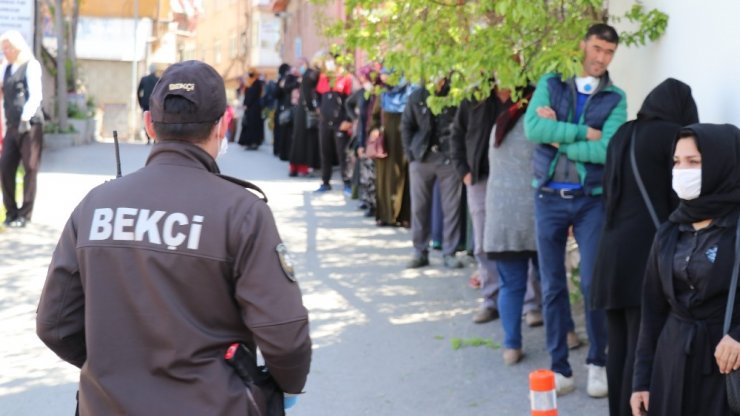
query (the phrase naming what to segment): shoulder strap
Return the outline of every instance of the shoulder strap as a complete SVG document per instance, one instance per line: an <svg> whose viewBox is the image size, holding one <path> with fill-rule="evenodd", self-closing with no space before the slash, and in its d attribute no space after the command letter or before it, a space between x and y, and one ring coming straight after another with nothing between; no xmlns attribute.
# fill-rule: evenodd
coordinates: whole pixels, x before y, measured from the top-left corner
<svg viewBox="0 0 740 416"><path fill-rule="evenodd" d="M657 229L659 228L660 224L656 213L640 175L636 160L635 153L636 126L633 122L632 130L630 148L631 167L637 184L641 193L643 200L648 210L655 227Z"/></svg>
<svg viewBox="0 0 740 416"><path fill-rule="evenodd" d="M738 216L738 223L736 229L735 252L734 266L733 267L730 287L728 295L728 299L725 314L723 333L727 334L729 331L731 323L738 281L738 275L740 267L740 216Z"/></svg>
<svg viewBox="0 0 740 416"><path fill-rule="evenodd" d="M225 175L221 174L216 174L221 178L250 190L254 191L262 196L260 197L266 204L268 201L266 194L260 188L253 184L249 182L240 179Z"/></svg>

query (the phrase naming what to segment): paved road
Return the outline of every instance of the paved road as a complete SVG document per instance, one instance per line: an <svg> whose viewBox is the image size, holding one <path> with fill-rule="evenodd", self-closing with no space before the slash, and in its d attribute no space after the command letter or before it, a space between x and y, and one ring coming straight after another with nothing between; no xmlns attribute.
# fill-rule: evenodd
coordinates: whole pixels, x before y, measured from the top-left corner
<svg viewBox="0 0 740 416"><path fill-rule="evenodd" d="M499 350L483 347L451 348L451 339L489 338L499 343L503 335L498 322L475 326L469 321L477 303L476 293L465 284L473 266L453 272L440 268L441 257L433 252L431 267L415 271L402 268L411 250L408 230L373 226L339 190L315 197L311 192L319 183L314 179L288 179L286 165L272 157L269 145L253 153L234 146L219 163L225 173L254 181L267 193L282 236L297 258L300 282L311 317L314 357L306 394L288 415L295 416L358 415L529 415L528 372L548 366L543 328L524 329L526 359L516 367L504 367ZM0 234L0 316L0 415L63 415L73 413L77 369L60 361L37 340L34 330L34 314L49 259L64 222L79 199L92 187L115 176L114 148L107 142L83 146L50 150L44 153L34 222L22 230L8 230ZM591 399L585 393L584 347L572 355L578 391L559 400L560 415L607 415L607 401ZM143 166L150 148L140 144L122 144L121 153L124 175Z"/></svg>

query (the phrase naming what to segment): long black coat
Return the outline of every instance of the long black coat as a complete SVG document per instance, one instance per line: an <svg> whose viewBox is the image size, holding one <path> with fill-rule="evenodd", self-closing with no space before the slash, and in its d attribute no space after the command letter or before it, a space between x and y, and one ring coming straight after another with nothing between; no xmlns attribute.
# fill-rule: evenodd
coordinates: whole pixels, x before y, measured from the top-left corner
<svg viewBox="0 0 740 416"><path fill-rule="evenodd" d="M295 107L291 103L291 95L294 89L300 86L297 77L291 74L287 74L282 80L282 85L278 83L276 94L277 106L274 117L274 128L273 132L276 146L275 153L281 160L285 161L289 160L292 145L293 127L294 121L286 125L279 125L279 116L282 111Z"/></svg>
<svg viewBox="0 0 740 416"><path fill-rule="evenodd" d="M306 111L316 111L319 104L320 97L316 90L319 77L319 72L313 69L307 69L302 78L300 89L300 93L299 104L295 107L294 116L292 145L290 155L290 163L297 165L307 165L315 169L319 169L321 165L318 138L318 128L306 129Z"/></svg>
<svg viewBox="0 0 740 416"><path fill-rule="evenodd" d="M264 122L262 116L262 107L260 103L264 83L257 79L252 85L245 90L243 103L245 108L242 120L242 128L238 143L247 146L260 146L264 140Z"/></svg>
<svg viewBox="0 0 740 416"><path fill-rule="evenodd" d="M650 390L649 415L667 416L698 415L732 415L727 404L724 376L720 374L714 356L714 350L722 337L723 321L734 258L736 214L726 217L718 246L716 261L709 275L701 277L703 284L697 285L691 305L682 304L681 295L690 288L675 282L673 268L674 256L679 235L679 224L666 222L658 232L648 261L643 292L642 320L634 370L634 391ZM740 341L740 296L736 296L730 335Z"/></svg>
<svg viewBox="0 0 740 416"><path fill-rule="evenodd" d="M681 126L697 122L698 118L695 105L688 86L678 81L669 79L660 84L646 97L637 120L620 126L608 145L603 183L606 212L605 224L600 242L592 287L592 306L601 309L611 309L636 307L640 305L642 283L646 261L656 229L637 184L631 165L630 148L633 129L637 129L635 139L635 156L640 175L660 222L664 222L679 203L671 187L672 153L673 143Z"/></svg>

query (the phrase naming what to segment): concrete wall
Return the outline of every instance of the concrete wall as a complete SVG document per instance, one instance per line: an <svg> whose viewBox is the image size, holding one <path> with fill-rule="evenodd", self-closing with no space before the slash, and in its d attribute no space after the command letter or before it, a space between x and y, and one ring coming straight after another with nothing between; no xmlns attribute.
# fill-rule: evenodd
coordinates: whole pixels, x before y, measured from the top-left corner
<svg viewBox="0 0 740 416"><path fill-rule="evenodd" d="M94 97L97 106L104 111L103 121L99 132L102 137L112 137L112 130L118 130L120 138L129 138L129 131L128 124L131 99L132 95L131 62L88 60L79 60L80 76L86 86L88 95ZM136 121L141 125L141 116L137 105ZM142 65L138 72L143 75L145 71Z"/></svg>
<svg viewBox="0 0 740 416"><path fill-rule="evenodd" d="M287 11L281 14L283 21L283 42L281 54L286 63L295 64L300 57L305 57L309 59L320 49L327 49L331 42L322 36L320 26L342 18L344 14L343 0L327 1L326 5L321 6L313 4L306 0L294 0L289 3ZM296 56L296 42L297 38L300 45L300 56Z"/></svg>
<svg viewBox="0 0 740 416"><path fill-rule="evenodd" d="M648 92L667 77L673 77L690 85L699 110L701 122L740 124L740 111L737 104L740 99L740 40L740 25L736 24L740 12L740 2L733 0L711 0L700 2L689 0L643 0L643 5L648 8L658 8L669 15L669 23L666 33L659 41L640 48L620 46L609 70L615 82L627 92L630 118L634 117ZM620 14L635 2L631 0L611 0L612 14Z"/></svg>

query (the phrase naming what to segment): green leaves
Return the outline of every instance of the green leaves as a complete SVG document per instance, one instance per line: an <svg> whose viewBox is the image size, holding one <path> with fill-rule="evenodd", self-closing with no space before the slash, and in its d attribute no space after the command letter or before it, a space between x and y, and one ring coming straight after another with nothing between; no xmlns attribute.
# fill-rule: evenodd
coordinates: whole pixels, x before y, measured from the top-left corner
<svg viewBox="0 0 740 416"><path fill-rule="evenodd" d="M429 84L433 78L453 72L449 97L429 101L432 111L438 111L446 105L455 105L465 98L483 99L490 94L490 79L495 74L497 85L501 88L515 89L537 81L544 73L556 71L567 77L580 71L581 53L578 45L589 25L601 21L630 21L633 28L620 34L625 45L640 45L657 39L665 32L669 16L657 10L647 10L638 2L623 16L610 16L604 0L399 0L393 1L371 0L345 0L348 21L336 22L327 29L327 37L344 39L343 51L363 50L369 60L378 61L415 83Z"/></svg>

